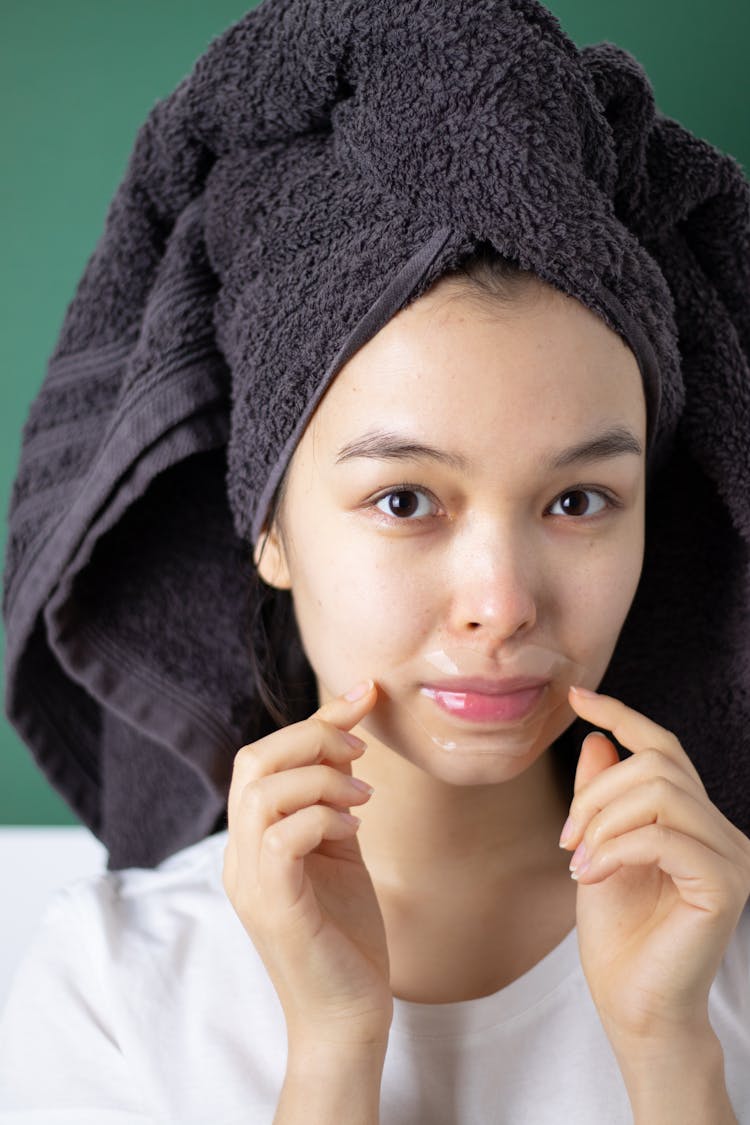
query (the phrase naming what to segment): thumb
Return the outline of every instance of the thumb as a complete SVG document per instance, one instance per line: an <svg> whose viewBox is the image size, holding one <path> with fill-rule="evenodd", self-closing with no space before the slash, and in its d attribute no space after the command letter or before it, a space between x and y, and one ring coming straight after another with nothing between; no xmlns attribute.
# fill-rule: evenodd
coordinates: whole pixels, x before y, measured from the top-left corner
<svg viewBox="0 0 750 1125"><path fill-rule="evenodd" d="M612 741L599 731L589 733L583 741L576 770L574 785L574 793L578 793L588 782L605 769L619 762L619 755Z"/></svg>

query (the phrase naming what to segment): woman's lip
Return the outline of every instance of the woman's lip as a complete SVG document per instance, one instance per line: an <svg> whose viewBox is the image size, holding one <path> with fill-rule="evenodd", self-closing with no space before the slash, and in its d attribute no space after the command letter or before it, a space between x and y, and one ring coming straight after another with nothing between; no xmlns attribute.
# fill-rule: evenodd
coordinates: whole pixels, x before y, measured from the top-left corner
<svg viewBox="0 0 750 1125"><path fill-rule="evenodd" d="M523 718L535 708L546 691L547 681L517 691L491 692L445 690L431 685L425 685L420 690L443 710L453 716L476 722L494 722L513 721Z"/></svg>

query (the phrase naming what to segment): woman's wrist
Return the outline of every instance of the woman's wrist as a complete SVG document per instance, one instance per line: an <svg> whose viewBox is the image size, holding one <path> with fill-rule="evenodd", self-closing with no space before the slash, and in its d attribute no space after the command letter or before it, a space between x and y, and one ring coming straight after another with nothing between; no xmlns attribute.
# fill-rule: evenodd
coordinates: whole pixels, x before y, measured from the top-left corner
<svg viewBox="0 0 750 1125"><path fill-rule="evenodd" d="M611 1040L627 1090L633 1113L634 1125L660 1125L680 1121L681 1125L737 1125L737 1120L726 1089L723 1049L710 1025L695 1032L675 1033L663 1040L646 1038L627 1042Z"/></svg>
<svg viewBox="0 0 750 1125"><path fill-rule="evenodd" d="M378 1125L381 1082L388 1037L384 1040L365 1044L341 1044L316 1041L290 1043L284 1084L273 1125L329 1125L333 1121L346 1121L348 1125Z"/></svg>

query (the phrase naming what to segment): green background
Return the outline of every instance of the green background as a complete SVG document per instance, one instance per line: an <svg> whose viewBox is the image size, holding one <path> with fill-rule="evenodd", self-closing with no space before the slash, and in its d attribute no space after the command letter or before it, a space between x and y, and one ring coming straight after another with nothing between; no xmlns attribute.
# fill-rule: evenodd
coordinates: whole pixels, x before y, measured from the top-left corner
<svg viewBox="0 0 750 1125"><path fill-rule="evenodd" d="M40 385L67 306L85 264L102 230L107 206L122 177L137 130L155 102L171 91L214 37L254 6L246 0L2 0L0 7L1 204L2 248L0 359L0 485L3 514L0 544L4 552L7 505L19 454L21 430L29 406ZM688 7L680 0L557 0L547 4L578 46L607 39L627 49L643 64L654 86L657 107L750 168L750 90L746 49L750 38L750 4L745 0L722 0ZM0 824L76 824L77 820L49 785L6 720L0 719Z"/></svg>

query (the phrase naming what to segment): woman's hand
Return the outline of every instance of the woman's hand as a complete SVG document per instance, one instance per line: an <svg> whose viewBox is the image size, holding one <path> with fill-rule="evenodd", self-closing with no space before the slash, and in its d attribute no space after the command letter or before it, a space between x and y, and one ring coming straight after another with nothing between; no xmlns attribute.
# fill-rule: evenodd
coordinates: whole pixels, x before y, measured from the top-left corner
<svg viewBox="0 0 750 1125"><path fill-rule="evenodd" d="M644 1041L661 1043L710 1030L707 1009L709 989L750 893L750 842L710 800L695 769L675 735L614 698L603 695L585 696L571 689L569 703L581 717L610 731L633 756L620 762L615 746L605 735L592 732L584 741L575 777L575 795L570 808L570 830L561 837L561 846L576 850L573 877L578 880L577 921L582 966L601 1019L613 1043Z"/></svg>
<svg viewBox="0 0 750 1125"><path fill-rule="evenodd" d="M368 714L378 696L373 683L355 702L340 696L327 702L309 718L279 730L243 748L236 755L228 805L229 836L224 859L223 884L230 901L263 960L281 1002L287 1023L290 1049L308 1052L315 1047L355 1048L386 1044L393 1008L385 930L381 911L355 835L359 824L347 818L347 808L368 801L370 794L352 785L351 762L363 754L365 744L344 733Z"/></svg>

